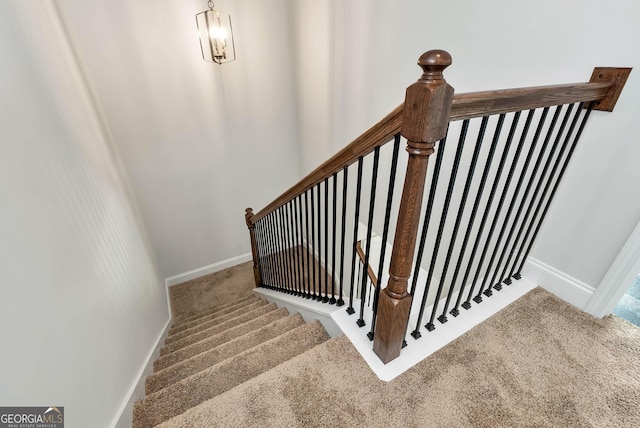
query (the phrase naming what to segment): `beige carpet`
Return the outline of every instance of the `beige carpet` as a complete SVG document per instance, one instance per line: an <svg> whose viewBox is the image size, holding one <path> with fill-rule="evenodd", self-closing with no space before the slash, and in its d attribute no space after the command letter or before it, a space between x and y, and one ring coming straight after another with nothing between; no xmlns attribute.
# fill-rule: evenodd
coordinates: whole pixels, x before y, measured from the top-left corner
<svg viewBox="0 0 640 428"><path fill-rule="evenodd" d="M211 308L219 307L242 297L250 290L255 288L253 277L252 262L249 262L173 286L169 290L174 324Z"/></svg>
<svg viewBox="0 0 640 428"><path fill-rule="evenodd" d="M390 383L379 381L344 336L323 343L286 362L186 411L161 425L165 427L278 427L295 426L382 427L640 427L640 329L618 318L594 319L538 288L439 351Z"/></svg>

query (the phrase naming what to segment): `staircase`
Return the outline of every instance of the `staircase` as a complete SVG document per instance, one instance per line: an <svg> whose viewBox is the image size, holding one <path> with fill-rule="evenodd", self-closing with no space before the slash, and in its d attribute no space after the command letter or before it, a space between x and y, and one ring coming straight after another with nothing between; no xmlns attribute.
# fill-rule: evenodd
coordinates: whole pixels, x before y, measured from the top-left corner
<svg viewBox="0 0 640 428"><path fill-rule="evenodd" d="M306 323L299 314L289 314L285 308L280 309L250 293L229 302L222 302L196 314L176 321L169 332L159 357L154 363L154 373L146 379L146 397L135 403L133 415L133 428L153 427L174 418L167 426L189 426L179 422L181 414L254 378L327 341L329 337L322 325L317 321ZM172 293L172 302L180 294Z"/></svg>

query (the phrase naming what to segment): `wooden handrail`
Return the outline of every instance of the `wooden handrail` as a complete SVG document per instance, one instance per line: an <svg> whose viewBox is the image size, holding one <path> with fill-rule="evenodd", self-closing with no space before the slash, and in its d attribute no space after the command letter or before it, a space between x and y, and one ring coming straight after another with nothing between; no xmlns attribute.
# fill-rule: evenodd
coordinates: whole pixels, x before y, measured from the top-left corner
<svg viewBox="0 0 640 428"><path fill-rule="evenodd" d="M367 264L367 271L369 278L373 284L374 288L377 288L377 282L378 282L375 274L370 264ZM363 264L365 263L366 257L361 245L362 241L358 241L356 244L356 251L358 256Z"/></svg>
<svg viewBox="0 0 640 428"><path fill-rule="evenodd" d="M578 102L585 102L603 100L614 83L608 83L581 83L545 86L514 89L506 89L458 94L454 95L449 121L461 120L490 115L526 110Z"/></svg>
<svg viewBox="0 0 640 428"><path fill-rule="evenodd" d="M303 193L308 189L323 181L346 166L350 165L356 161L359 157L367 155L380 145L391 140L400 130L403 109L403 105L400 105L384 118L369 129L344 148L314 170L252 217L252 222L255 223L267 215Z"/></svg>
<svg viewBox="0 0 640 428"><path fill-rule="evenodd" d="M580 83L486 91L456 94L453 98L449 120L454 121L489 115L519 111L570 103L602 100L609 94L614 84L610 82L603 83ZM352 164L360 157L369 154L377 146L391 140L394 135L400 132L404 107L404 103L398 106L384 118L297 183L261 210L253 215L251 219L252 224L259 221L271 212L279 208L343 168Z"/></svg>

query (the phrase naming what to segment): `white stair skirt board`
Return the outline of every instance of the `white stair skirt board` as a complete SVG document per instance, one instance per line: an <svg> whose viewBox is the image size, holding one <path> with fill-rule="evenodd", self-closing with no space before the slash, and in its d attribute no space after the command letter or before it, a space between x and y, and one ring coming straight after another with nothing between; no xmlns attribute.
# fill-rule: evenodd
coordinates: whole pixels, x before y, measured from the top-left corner
<svg viewBox="0 0 640 428"><path fill-rule="evenodd" d="M317 319L322 323L329 336L336 337L343 334L342 330L335 321L334 317L334 313L346 309L346 306L337 307L336 305L331 305L308 299L303 298L264 288L255 288L254 293L272 303L274 303L279 307L285 307L292 314L299 313L307 323Z"/></svg>
<svg viewBox="0 0 640 428"><path fill-rule="evenodd" d="M406 339L408 346L403 348L399 357L385 365L373 351L373 342L369 340L366 334L370 329L370 315L365 315L366 326L359 328L355 322L358 316L359 301L354 301L354 307L356 314L348 315L344 309L332 313L333 318L363 357L370 367L380 379L387 382L392 380L452 341L487 319L536 287L535 283L523 278L513 282L510 286L504 285L501 291L494 291L491 297L483 296L483 301L480 305L473 302L471 307L468 311L460 307L460 315L456 317L448 315L448 322L444 324L435 321L436 329L430 332L423 327L428 320L432 307L426 308L420 331L422 337L416 341L410 334L417 321L417 313L412 312L407 330ZM456 292L452 300L455 304ZM419 309L419 301L414 304Z"/></svg>

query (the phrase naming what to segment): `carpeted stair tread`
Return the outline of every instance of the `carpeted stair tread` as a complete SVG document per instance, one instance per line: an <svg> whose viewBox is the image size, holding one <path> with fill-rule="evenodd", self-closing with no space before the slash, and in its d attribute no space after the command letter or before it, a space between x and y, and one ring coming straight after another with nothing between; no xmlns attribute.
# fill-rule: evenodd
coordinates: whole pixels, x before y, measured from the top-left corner
<svg viewBox="0 0 640 428"><path fill-rule="evenodd" d="M174 321L172 328L186 324L191 322L196 321L203 317L210 315L215 314L221 311L224 311L235 306L240 306L246 302L259 300L259 297L252 292L245 296L233 302L228 303L223 305L217 306L212 307L187 318L178 321Z"/></svg>
<svg viewBox="0 0 640 428"><path fill-rule="evenodd" d="M373 383L377 389L389 384L379 380L370 369L345 335L331 339L292 358L288 361L194 407L160 424L157 428L192 428L240 426L245 427L296 426L366 426L354 424L354 420L360 420L362 409L358 409L349 404L354 401L363 401L370 392L366 387ZM363 388L356 391L355 395L339 401L336 397L344 396L340 391L344 373L352 373L359 380L353 388ZM326 379L335 380L339 385L327 385ZM380 422L368 426L389 426ZM386 412L394 412L385 403Z"/></svg>
<svg viewBox="0 0 640 428"><path fill-rule="evenodd" d="M165 341L165 345L169 345L194 334L203 331L237 317L243 314L259 308L263 306L267 306L269 303L265 300L260 299L260 300L238 308L234 311L197 324L187 329L175 333L167 337Z"/></svg>
<svg viewBox="0 0 640 428"><path fill-rule="evenodd" d="M172 384L244 351L276 337L305 323L300 314L295 314L272 322L246 334L224 343L214 348L191 357L165 369L148 376L146 380L146 394L153 393Z"/></svg>
<svg viewBox="0 0 640 428"><path fill-rule="evenodd" d="M177 332L187 329L200 323L234 311L240 308L255 302L264 300L254 295L239 301L232 305L214 310L209 310L202 313L193 319L172 325L168 335L172 335Z"/></svg>
<svg viewBox="0 0 640 428"><path fill-rule="evenodd" d="M153 426L180 414L191 408L275 367L280 364L328 340L328 334L318 321L301 326L219 363L207 369L171 385L135 403L133 418L133 428L139 428Z"/></svg>
<svg viewBox="0 0 640 428"><path fill-rule="evenodd" d="M154 361L154 371L157 372L179 362L216 347L239 336L246 334L274 321L289 316L289 311L285 308L280 308L276 310L268 312L251 320L217 334L213 335L193 344L162 356Z"/></svg>
<svg viewBox="0 0 640 428"><path fill-rule="evenodd" d="M197 342L206 338L207 337L220 333L227 329L243 323L250 320L255 317L277 309L276 304L269 304L247 312L246 312L236 317L202 331L193 334L189 336L164 346L160 351L160 356L163 356L171 352L174 352L179 349Z"/></svg>

